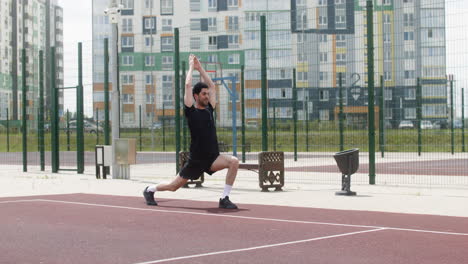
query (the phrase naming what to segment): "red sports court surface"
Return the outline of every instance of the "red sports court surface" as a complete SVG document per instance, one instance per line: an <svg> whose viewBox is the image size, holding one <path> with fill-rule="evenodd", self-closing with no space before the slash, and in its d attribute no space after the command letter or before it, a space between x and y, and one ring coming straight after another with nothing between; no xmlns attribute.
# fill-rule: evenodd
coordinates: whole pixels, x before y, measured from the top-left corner
<svg viewBox="0 0 468 264"><path fill-rule="evenodd" d="M350 211L261 205L239 204L241 210L231 211L216 208L218 203L183 200L160 200L158 207L145 206L143 198L82 194L58 195L6 198L0 198L0 263L219 263L415 263L468 263L468 218L371 212L365 211Z"/></svg>

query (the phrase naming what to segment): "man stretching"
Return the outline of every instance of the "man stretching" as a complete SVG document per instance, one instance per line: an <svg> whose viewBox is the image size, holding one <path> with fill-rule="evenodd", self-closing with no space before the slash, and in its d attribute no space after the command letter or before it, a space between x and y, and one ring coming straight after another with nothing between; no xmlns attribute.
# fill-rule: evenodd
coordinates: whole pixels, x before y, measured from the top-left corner
<svg viewBox="0 0 468 264"><path fill-rule="evenodd" d="M186 184L189 179L196 180L205 172L210 175L217 171L227 168L227 172L224 191L219 201L219 208L233 209L237 209L237 206L229 200L229 195L235 180L239 166L239 162L236 157L228 155L220 155L219 151L215 124L213 115L216 104L216 90L213 82L203 68L197 57L192 54L189 58L189 63L190 67L187 75L185 84L184 107L184 111L190 131L191 137L190 154L188 160L174 180L170 183L161 183L157 185L146 187L143 193L147 205L157 205L154 196L155 192L164 191L175 191ZM199 71L203 82L199 82L192 87L192 78L193 70ZM195 105L192 103L195 98Z"/></svg>

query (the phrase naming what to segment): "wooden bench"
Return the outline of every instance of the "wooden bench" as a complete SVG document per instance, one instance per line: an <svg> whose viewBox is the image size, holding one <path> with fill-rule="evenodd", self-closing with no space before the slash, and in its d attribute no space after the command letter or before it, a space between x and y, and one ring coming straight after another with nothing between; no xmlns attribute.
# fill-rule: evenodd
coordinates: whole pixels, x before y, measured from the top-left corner
<svg viewBox="0 0 468 264"><path fill-rule="evenodd" d="M259 178L259 186L263 192L269 191L269 188L275 188L275 191L282 191L282 187L284 186L284 152L265 152L260 152L258 155L258 163L239 163L239 169L243 169L253 171L257 173ZM195 187L202 187L202 183L204 182L204 172L199 179L195 180L189 180L184 187L188 188L190 184L191 185L195 185ZM181 169L189 157L189 152L179 152L179 163Z"/></svg>

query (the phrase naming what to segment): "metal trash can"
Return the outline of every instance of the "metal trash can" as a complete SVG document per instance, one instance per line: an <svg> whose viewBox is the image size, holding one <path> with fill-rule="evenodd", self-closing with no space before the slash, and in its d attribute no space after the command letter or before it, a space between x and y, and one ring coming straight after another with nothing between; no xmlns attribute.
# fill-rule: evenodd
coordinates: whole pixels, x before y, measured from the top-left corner
<svg viewBox="0 0 468 264"><path fill-rule="evenodd" d="M112 146L108 145L96 145L95 148L95 159L96 173L96 177L98 180L101 176L101 166L102 168L102 179L106 179L109 174L110 170L110 166L112 165Z"/></svg>
<svg viewBox="0 0 468 264"><path fill-rule="evenodd" d="M136 164L136 139L120 138L114 140L115 148L115 158L116 162L119 166L120 174L119 173L121 179L130 179L130 164Z"/></svg>
<svg viewBox="0 0 468 264"><path fill-rule="evenodd" d="M351 175L357 171L359 167L359 149L353 149L344 151L335 153L334 157L339 169L342 174L342 184L341 191L334 193L337 195L344 195L351 196L356 195L356 192L352 192L350 189L351 183Z"/></svg>

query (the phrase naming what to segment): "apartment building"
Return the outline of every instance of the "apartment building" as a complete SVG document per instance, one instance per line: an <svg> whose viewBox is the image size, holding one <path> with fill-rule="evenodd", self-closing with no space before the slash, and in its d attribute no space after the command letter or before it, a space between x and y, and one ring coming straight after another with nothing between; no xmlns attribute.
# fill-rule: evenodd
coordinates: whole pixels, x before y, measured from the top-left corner
<svg viewBox="0 0 468 264"><path fill-rule="evenodd" d="M39 51L43 51L45 59L49 58L50 47L56 47L56 88L63 88L63 9L57 5L57 1L49 0L24 0L20 1L8 0L0 0L0 62L0 120L7 120L7 108L9 120L18 120L22 118L21 106L22 90L22 49L26 49L26 62L27 108L27 120L37 120L39 96ZM50 105L50 89L48 89L51 80L46 67L44 71L45 84L44 88L46 97L45 104ZM63 97L60 91L59 105L63 110ZM50 63L44 63L45 67Z"/></svg>
<svg viewBox="0 0 468 264"><path fill-rule="evenodd" d="M367 117L367 35L365 0L191 0L184 3L172 0L121 0L123 7L119 23L119 74L121 97L121 122L123 127L137 127L142 109L142 123L146 125L162 119L173 120L175 103L174 70L174 27L180 28L180 57L183 65L190 53L196 54L213 77L240 76L241 65L245 65L245 80L246 120L261 120L261 79L260 16L266 15L267 41L268 116L283 119L291 119L294 115L292 106L293 68L297 71L296 78L298 90L298 119L303 120L336 120L338 111L338 95L339 77L341 72L345 107L348 122L365 124ZM447 118L447 94L446 86L444 4L443 0L375 0L374 5L375 85L380 87L379 76L384 77L385 118L395 125L401 120L411 120L416 118L416 78L421 78L422 88L423 118L433 120ZM103 11L109 4L107 0L93 0L94 73L93 92L95 114L102 120L104 116L103 69L103 39L110 36L110 25ZM232 124L230 93L221 84L218 88L219 101L218 112L219 125L228 126ZM240 104L238 99L237 112L240 117ZM381 94L376 88L376 99ZM240 94L240 82L236 90ZM380 111L376 103L376 112ZM184 81L181 77L181 87Z"/></svg>

